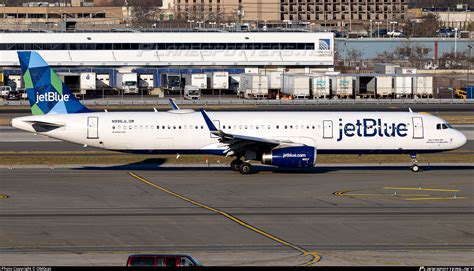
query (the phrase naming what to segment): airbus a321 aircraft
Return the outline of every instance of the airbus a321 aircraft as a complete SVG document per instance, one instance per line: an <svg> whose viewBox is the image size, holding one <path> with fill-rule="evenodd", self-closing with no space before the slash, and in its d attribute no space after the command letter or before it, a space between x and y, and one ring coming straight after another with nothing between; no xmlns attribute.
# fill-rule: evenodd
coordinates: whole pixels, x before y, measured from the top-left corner
<svg viewBox="0 0 474 271"><path fill-rule="evenodd" d="M412 159L411 169L415 172L420 170L416 160L416 154L440 152L458 148L466 143L466 137L442 119L428 114L420 114L411 112L211 112L180 109L175 105L173 110L166 112L107 112L95 112L82 105L58 76L36 52L24 51L18 53L24 80L33 116L14 118L11 126L27 131L70 142L103 149L130 153L161 154L208 154L235 157L230 168L243 174L250 174L253 170L250 161L260 161L264 164L287 168L306 168L315 166L317 154L409 154Z"/></svg>

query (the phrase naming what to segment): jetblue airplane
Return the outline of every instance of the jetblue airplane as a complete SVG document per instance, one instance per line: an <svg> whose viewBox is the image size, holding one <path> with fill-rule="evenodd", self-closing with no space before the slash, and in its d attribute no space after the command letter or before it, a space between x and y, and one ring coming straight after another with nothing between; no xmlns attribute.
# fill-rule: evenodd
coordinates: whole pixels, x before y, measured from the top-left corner
<svg viewBox="0 0 474 271"><path fill-rule="evenodd" d="M107 150L131 153L154 154L208 154L235 157L230 168L243 174L250 174L253 170L250 161L259 161L264 164L287 168L306 168L315 166L317 154L409 154L412 159L411 171L419 171L416 159L417 153L431 153L452 150L463 146L466 142L466 137L443 120L435 116L410 112L210 112L181 109L172 103L173 109L167 112L104 112L95 112L82 105L58 76L36 52L23 51L18 53L23 77L32 111L32 116L21 117L12 119L12 127L61 140Z"/></svg>

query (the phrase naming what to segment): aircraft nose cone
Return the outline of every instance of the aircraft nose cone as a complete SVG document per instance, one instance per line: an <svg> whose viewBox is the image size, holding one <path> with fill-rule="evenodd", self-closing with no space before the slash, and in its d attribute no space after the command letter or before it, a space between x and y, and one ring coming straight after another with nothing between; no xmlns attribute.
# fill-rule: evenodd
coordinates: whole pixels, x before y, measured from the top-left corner
<svg viewBox="0 0 474 271"><path fill-rule="evenodd" d="M467 140L467 138L462 132L458 131L457 142L458 140L458 148L461 147L466 144Z"/></svg>

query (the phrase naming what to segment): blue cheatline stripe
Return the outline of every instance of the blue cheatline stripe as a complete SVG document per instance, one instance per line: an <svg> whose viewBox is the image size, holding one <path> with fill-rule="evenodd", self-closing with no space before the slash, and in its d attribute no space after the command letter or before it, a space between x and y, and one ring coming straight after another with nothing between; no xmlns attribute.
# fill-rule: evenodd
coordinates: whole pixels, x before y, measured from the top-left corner
<svg viewBox="0 0 474 271"><path fill-rule="evenodd" d="M387 150L389 149L381 150L357 150L335 149L318 149L317 154L374 154L408 154L415 153L419 154L424 153L433 153L442 152L445 150ZM223 156L225 155L224 150L220 149L204 149L206 150L198 149L171 149L149 150L123 150L117 149L116 151L128 153L145 154L199 154L218 155Z"/></svg>

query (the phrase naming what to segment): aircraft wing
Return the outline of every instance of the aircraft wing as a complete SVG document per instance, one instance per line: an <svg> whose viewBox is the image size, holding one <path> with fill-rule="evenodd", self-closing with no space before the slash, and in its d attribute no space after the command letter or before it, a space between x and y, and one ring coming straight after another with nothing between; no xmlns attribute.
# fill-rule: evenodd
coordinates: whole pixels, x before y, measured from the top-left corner
<svg viewBox="0 0 474 271"><path fill-rule="evenodd" d="M234 134L225 132L217 128L204 110L200 110L211 133L219 138L219 142L227 145L227 148L225 152L227 156L238 155L243 153L247 150L270 150L277 146L281 144L299 144L291 141L287 141L271 139L259 137L255 137L243 135Z"/></svg>

